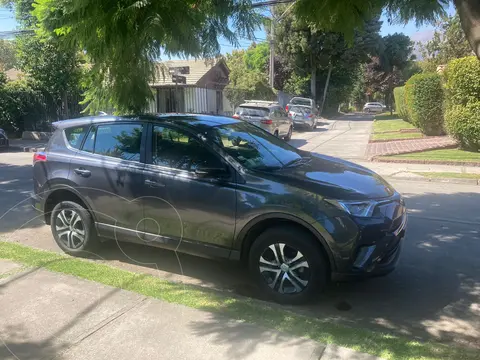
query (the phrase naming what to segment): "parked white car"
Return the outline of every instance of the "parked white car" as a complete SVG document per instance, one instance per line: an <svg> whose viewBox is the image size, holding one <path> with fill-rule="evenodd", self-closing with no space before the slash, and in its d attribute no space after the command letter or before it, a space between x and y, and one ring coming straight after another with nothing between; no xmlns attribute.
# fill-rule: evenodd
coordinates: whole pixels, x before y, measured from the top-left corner
<svg viewBox="0 0 480 360"><path fill-rule="evenodd" d="M386 110L386 106L378 102L368 102L370 103L366 103L363 108L363 111L369 113L380 113Z"/></svg>

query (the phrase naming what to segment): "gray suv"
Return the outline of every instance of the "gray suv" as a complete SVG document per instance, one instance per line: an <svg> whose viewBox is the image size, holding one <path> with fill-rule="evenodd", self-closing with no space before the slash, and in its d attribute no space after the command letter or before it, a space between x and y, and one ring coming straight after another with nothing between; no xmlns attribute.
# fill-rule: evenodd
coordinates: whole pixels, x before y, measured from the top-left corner
<svg viewBox="0 0 480 360"><path fill-rule="evenodd" d="M292 120L278 102L255 100L247 100L244 104L240 105L236 110L233 116L234 118L244 120L261 128L278 137L284 138L288 142L291 138L293 130L293 122Z"/></svg>
<svg viewBox="0 0 480 360"><path fill-rule="evenodd" d="M56 244L67 253L79 255L107 240L128 241L197 255L243 261L248 267L259 288L276 301L286 303L300 303L312 298L331 279L343 279L387 274L394 269L400 254L407 220L403 199L388 183L368 169L339 159L298 150L282 140L247 122L225 117L177 114L120 117L106 116L61 121L54 124L56 129L44 151L35 153L33 170L34 188L33 205L44 214L45 223L50 224Z"/></svg>

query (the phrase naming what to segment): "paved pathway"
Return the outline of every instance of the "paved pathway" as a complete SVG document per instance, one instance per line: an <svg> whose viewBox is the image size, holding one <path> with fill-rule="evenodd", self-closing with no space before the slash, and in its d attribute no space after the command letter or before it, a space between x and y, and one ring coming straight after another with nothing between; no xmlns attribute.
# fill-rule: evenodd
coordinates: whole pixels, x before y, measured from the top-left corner
<svg viewBox="0 0 480 360"><path fill-rule="evenodd" d="M293 145L303 150L339 157L346 159L360 159L364 158L373 121L373 116L358 114L348 114L333 120L323 120L322 125L313 132L309 131L303 132L301 130L295 131L290 142Z"/></svg>
<svg viewBox="0 0 480 360"><path fill-rule="evenodd" d="M429 137L418 139L383 142L372 143L368 144L366 156L369 159L379 156L391 155L421 151L432 149L446 148L451 147L456 145L456 141L447 136L442 136L440 137Z"/></svg>

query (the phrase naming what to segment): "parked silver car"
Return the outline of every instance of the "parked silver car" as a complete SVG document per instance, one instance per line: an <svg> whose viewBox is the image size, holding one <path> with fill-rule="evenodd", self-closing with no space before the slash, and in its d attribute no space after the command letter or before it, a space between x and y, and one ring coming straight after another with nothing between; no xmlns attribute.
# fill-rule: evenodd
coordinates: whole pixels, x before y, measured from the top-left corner
<svg viewBox="0 0 480 360"><path fill-rule="evenodd" d="M233 116L234 118L243 120L262 128L275 136L284 138L286 141L290 140L293 130L293 121L289 117L284 109L277 102L257 100L246 100L246 102L238 107L237 108Z"/></svg>
<svg viewBox="0 0 480 360"><path fill-rule="evenodd" d="M295 105L308 106L313 109L316 113L316 105L314 100L309 98L299 97L293 97L289 102L286 107L286 111L288 112L291 106Z"/></svg>
<svg viewBox="0 0 480 360"><path fill-rule="evenodd" d="M308 128L311 130L315 129L317 122L317 117L315 116L315 112L310 106L294 105L289 105L288 115L293 121L295 127L303 127Z"/></svg>
<svg viewBox="0 0 480 360"><path fill-rule="evenodd" d="M380 113L386 110L386 106L378 102L369 102L364 105L363 111L369 113Z"/></svg>

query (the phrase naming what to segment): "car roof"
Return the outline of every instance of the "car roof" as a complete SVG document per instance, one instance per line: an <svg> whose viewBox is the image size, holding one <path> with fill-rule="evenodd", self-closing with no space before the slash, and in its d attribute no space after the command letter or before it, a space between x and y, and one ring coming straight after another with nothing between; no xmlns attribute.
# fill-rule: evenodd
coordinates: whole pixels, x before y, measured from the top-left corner
<svg viewBox="0 0 480 360"><path fill-rule="evenodd" d="M180 113L174 114L155 114L115 116L96 116L71 119L59 121L52 123L55 128L60 129L69 128L75 126L79 126L89 124L97 124L109 122L117 122L146 121L172 123L191 128L202 127L211 127L237 123L242 122L241 120L223 116Z"/></svg>
<svg viewBox="0 0 480 360"><path fill-rule="evenodd" d="M254 100L244 100L246 101L242 104L238 106L241 107L261 107L265 108L281 106L280 105L279 103L274 101Z"/></svg>

